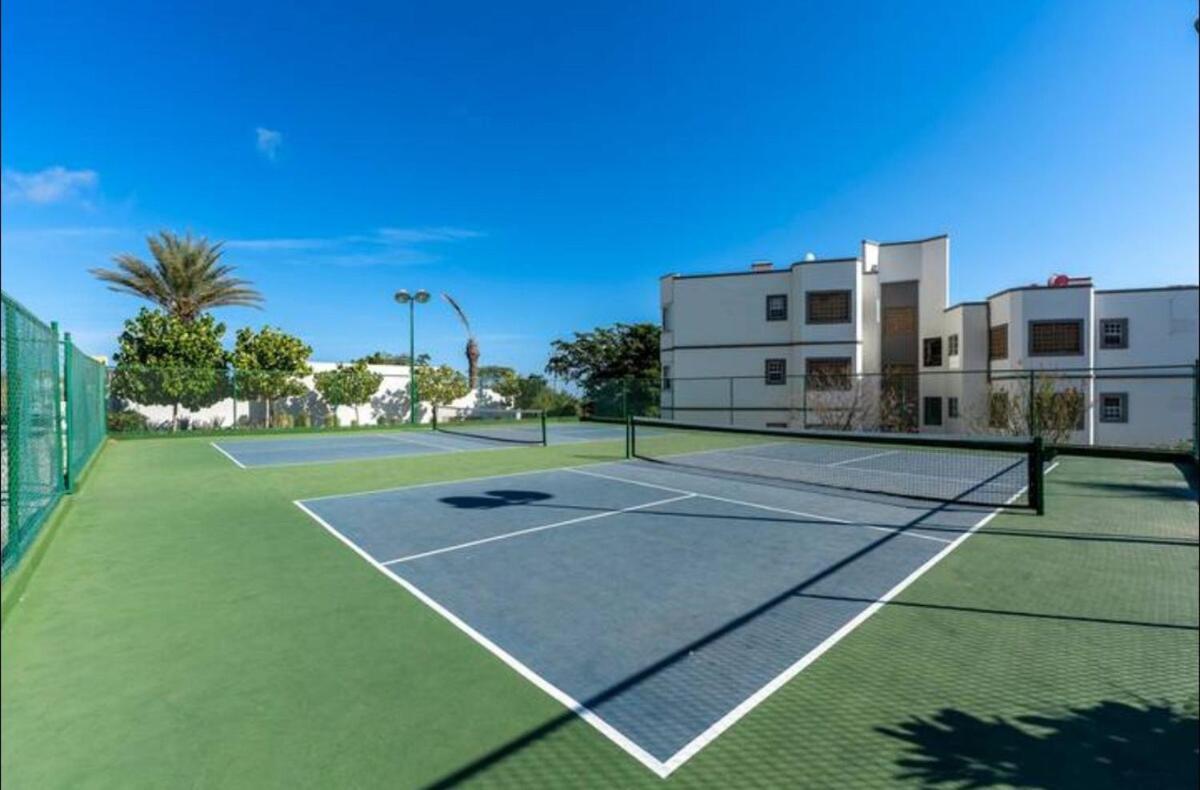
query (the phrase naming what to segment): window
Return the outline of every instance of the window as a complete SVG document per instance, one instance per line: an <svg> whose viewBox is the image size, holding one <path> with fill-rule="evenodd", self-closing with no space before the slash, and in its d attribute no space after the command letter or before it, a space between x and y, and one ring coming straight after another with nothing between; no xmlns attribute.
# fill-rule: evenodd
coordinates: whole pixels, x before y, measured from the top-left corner
<svg viewBox="0 0 1200 790"><path fill-rule="evenodd" d="M671 307L669 304L662 307L662 331L672 331L671 316Z"/></svg>
<svg viewBox="0 0 1200 790"><path fill-rule="evenodd" d="M989 333L989 359L994 360L1003 360L1008 358L1008 324L1001 324L990 328Z"/></svg>
<svg viewBox="0 0 1200 790"><path fill-rule="evenodd" d="M806 314L806 324L816 324L847 323L851 321L851 292L846 290L839 291L811 291L806 294L807 305Z"/></svg>
<svg viewBox="0 0 1200 790"><path fill-rule="evenodd" d="M766 296L766 321L786 321L788 316L788 298L786 294L774 294Z"/></svg>
<svg viewBox="0 0 1200 790"><path fill-rule="evenodd" d="M1056 320L1054 321L1029 321L1029 352L1030 356L1051 355L1074 355L1083 353L1082 336L1083 320Z"/></svg>
<svg viewBox="0 0 1200 790"><path fill-rule="evenodd" d="M947 353L951 358L959 355L959 334L953 334L948 337L948 344Z"/></svg>
<svg viewBox="0 0 1200 790"><path fill-rule="evenodd" d="M1102 319L1100 323L1100 349L1123 349L1128 348L1128 319L1124 318Z"/></svg>
<svg viewBox="0 0 1200 790"><path fill-rule="evenodd" d="M1100 408L1099 421L1105 423L1128 423L1128 393L1103 393L1100 397Z"/></svg>
<svg viewBox="0 0 1200 790"><path fill-rule="evenodd" d="M942 401L941 397L925 397L923 400L924 424L931 426L940 426L942 423Z"/></svg>
<svg viewBox="0 0 1200 790"><path fill-rule="evenodd" d="M891 307L883 310L883 332L887 335L903 335L914 334L916 330L916 312L914 308L908 307Z"/></svg>
<svg viewBox="0 0 1200 790"><path fill-rule="evenodd" d="M948 397L948 417L952 419L956 419L960 417L959 408L959 397Z"/></svg>
<svg viewBox="0 0 1200 790"><path fill-rule="evenodd" d="M671 390L671 367L668 365L662 365L662 390L667 391Z"/></svg>
<svg viewBox="0 0 1200 790"><path fill-rule="evenodd" d="M768 385L781 385L786 383L786 359L767 359L765 362L765 383Z"/></svg>
<svg viewBox="0 0 1200 790"><path fill-rule="evenodd" d="M847 358L809 358L806 363L806 387L810 391L847 390L851 389L851 360Z"/></svg>
<svg viewBox="0 0 1200 790"><path fill-rule="evenodd" d="M939 336L938 338L926 338L923 342L923 364L927 367L938 367L942 366L942 340Z"/></svg>

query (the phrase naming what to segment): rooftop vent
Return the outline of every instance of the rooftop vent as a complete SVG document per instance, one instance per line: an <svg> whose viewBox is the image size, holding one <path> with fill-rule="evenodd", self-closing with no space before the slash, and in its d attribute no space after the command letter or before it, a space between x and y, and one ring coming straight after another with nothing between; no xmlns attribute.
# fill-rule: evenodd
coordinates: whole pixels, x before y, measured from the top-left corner
<svg viewBox="0 0 1200 790"><path fill-rule="evenodd" d="M773 270L773 263L770 261L756 261L751 264L751 271L757 272Z"/></svg>

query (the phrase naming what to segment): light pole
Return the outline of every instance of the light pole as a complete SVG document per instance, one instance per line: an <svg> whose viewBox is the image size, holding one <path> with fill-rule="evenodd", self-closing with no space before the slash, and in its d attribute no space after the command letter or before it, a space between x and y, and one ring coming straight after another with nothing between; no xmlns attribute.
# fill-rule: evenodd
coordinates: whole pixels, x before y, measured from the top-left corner
<svg viewBox="0 0 1200 790"><path fill-rule="evenodd" d="M404 288L395 293L394 298L397 303L409 305L409 326L410 352L409 356L410 368L409 393L410 401L410 424L417 424L417 415L418 393L415 372L416 363L415 352L415 304L425 304L430 298L430 294L423 289L411 294Z"/></svg>

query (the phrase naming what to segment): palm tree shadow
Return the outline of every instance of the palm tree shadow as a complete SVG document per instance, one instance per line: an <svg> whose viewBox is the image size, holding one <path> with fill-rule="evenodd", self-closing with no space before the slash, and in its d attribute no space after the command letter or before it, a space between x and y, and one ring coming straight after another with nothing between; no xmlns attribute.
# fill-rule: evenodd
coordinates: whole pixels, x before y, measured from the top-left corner
<svg viewBox="0 0 1200 790"><path fill-rule="evenodd" d="M897 780L964 789L987 788L1001 785L1034 788L1089 788L1116 787L1197 788L1200 724L1194 703L1185 710L1168 703L1134 704L1107 700L1086 708L1072 708L1061 714L982 718L960 710L945 708L927 718L917 717L877 731L906 743L906 756L898 760Z"/></svg>

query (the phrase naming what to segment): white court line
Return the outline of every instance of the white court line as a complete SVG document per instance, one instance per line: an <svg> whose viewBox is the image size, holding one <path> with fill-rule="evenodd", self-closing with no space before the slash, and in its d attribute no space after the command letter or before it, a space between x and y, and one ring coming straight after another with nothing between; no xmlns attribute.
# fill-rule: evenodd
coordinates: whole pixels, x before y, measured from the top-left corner
<svg viewBox="0 0 1200 790"><path fill-rule="evenodd" d="M619 481L669 491L692 494L697 497L752 508L834 523L847 525L889 533L900 533L905 536L942 543L950 543L947 539L870 524L864 524L828 516L772 506L749 501L729 498L633 480L612 475L608 475L579 468L569 468L564 470L583 475Z"/></svg>
<svg viewBox="0 0 1200 790"><path fill-rule="evenodd" d="M323 528L365 560L377 570L404 588L422 602L535 686L577 715L661 778L666 778L672 769L667 769L663 763L587 707L538 674L430 597L416 586L373 558L368 553L329 524L299 501L293 501L295 505Z"/></svg>
<svg viewBox="0 0 1200 790"><path fill-rule="evenodd" d="M438 449L444 452L449 452L458 449L450 443L446 443L431 441L425 441L418 439L405 436L381 434L373 434L392 441L431 447Z"/></svg>
<svg viewBox="0 0 1200 790"><path fill-rule="evenodd" d="M544 525L536 526L485 538L462 543L382 562L383 565L388 566L502 540L542 531L618 515L692 498L697 495L686 494L643 504L574 518Z"/></svg>
<svg viewBox="0 0 1200 790"><path fill-rule="evenodd" d="M231 461L238 467L242 469L247 469L247 466L238 460L228 452L214 442L210 442L210 446L211 446Z"/></svg>
<svg viewBox="0 0 1200 790"><path fill-rule="evenodd" d="M829 466L834 467L845 464L863 461L890 455L897 453L898 451L894 450L890 450L861 457L847 459L829 464Z"/></svg>

